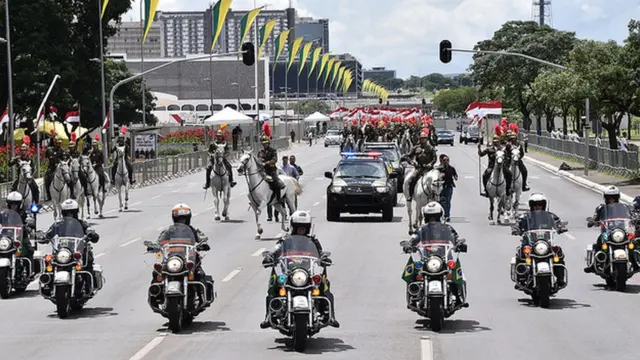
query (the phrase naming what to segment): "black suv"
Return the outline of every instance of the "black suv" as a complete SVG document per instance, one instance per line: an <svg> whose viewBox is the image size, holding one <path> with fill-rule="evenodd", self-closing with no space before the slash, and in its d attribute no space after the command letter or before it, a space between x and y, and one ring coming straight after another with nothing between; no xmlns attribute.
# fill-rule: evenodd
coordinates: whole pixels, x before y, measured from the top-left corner
<svg viewBox="0 0 640 360"><path fill-rule="evenodd" d="M389 173L380 153L343 153L343 157L333 172L325 172L325 177L332 180L327 189L327 196L326 211L327 221L339 221L341 213L357 214L382 213L383 221L388 222L392 221L394 204L393 197L396 192L391 189L393 183L389 180L397 178L397 173Z"/></svg>
<svg viewBox="0 0 640 360"><path fill-rule="evenodd" d="M393 172L397 173L397 193L403 193L403 185L405 174L405 169L402 165L400 159L401 157L397 147L394 143L364 143L364 152L379 152L383 154L391 163L393 168Z"/></svg>

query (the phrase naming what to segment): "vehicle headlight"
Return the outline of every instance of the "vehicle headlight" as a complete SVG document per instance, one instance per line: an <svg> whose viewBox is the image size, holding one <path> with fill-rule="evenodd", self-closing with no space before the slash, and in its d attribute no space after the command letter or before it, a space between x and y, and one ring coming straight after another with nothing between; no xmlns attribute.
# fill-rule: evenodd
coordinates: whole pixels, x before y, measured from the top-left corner
<svg viewBox="0 0 640 360"><path fill-rule="evenodd" d="M178 272L182 269L183 265L183 261L179 258L173 257L168 260L166 264L167 270L170 272Z"/></svg>
<svg viewBox="0 0 640 360"><path fill-rule="evenodd" d="M56 255L56 261L60 263L68 263L71 259L71 257L72 255L70 251L66 249L61 249Z"/></svg>
<svg viewBox="0 0 640 360"><path fill-rule="evenodd" d="M339 186L338 184L338 186L334 185L333 187L332 185L332 190L337 193L342 192L343 188L343 186Z"/></svg>
<svg viewBox="0 0 640 360"><path fill-rule="evenodd" d="M615 229L611 234L612 241L619 243L624 241L625 239L625 234L622 230L618 229Z"/></svg>
<svg viewBox="0 0 640 360"><path fill-rule="evenodd" d="M9 239L5 238L1 238L0 241L0 251L4 251L8 250L11 246L11 242Z"/></svg>
<svg viewBox="0 0 640 360"><path fill-rule="evenodd" d="M385 193L389 191L387 190L389 190L387 186L379 186L375 187L376 191L380 192L381 193Z"/></svg>
<svg viewBox="0 0 640 360"><path fill-rule="evenodd" d="M534 246L534 250L536 254L540 255L544 255L548 253L549 251L549 246L546 242L542 241L538 241Z"/></svg>
<svg viewBox="0 0 640 360"><path fill-rule="evenodd" d="M305 286L308 280L308 276L307 273L303 270L296 270L292 273L291 280L293 284L294 285L300 287Z"/></svg>
<svg viewBox="0 0 640 360"><path fill-rule="evenodd" d="M442 268L443 264L443 262L440 258L434 257L432 257L427 261L426 266L427 271L433 273L438 271Z"/></svg>

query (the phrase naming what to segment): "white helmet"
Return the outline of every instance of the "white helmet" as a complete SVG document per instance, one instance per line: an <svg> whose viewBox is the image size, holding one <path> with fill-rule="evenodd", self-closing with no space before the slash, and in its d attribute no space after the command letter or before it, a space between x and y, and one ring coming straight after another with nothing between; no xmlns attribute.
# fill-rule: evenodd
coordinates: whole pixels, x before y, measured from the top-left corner
<svg viewBox="0 0 640 360"><path fill-rule="evenodd" d="M442 207L438 202L432 201L426 205L422 208L422 212L425 217L427 216L438 215L442 216L442 215L444 211Z"/></svg>
<svg viewBox="0 0 640 360"><path fill-rule="evenodd" d="M192 216L192 212L190 207L187 204L181 203L175 205L172 209L172 218L175 224L179 218L185 218L186 220L185 224L190 225L190 221Z"/></svg>
<svg viewBox="0 0 640 360"><path fill-rule="evenodd" d="M23 197L22 194L16 191L14 191L9 193L6 199L7 202L21 202L23 201Z"/></svg>
<svg viewBox="0 0 640 360"><path fill-rule="evenodd" d="M603 194L605 196L618 196L620 195L620 191L619 190L616 186L612 185L611 185L609 186L608 186L604 189Z"/></svg>
<svg viewBox="0 0 640 360"><path fill-rule="evenodd" d="M292 229L292 233L295 234L296 230L294 229L301 227L305 228L307 231L307 235L311 231L312 221L309 211L296 210L291 216L290 224Z"/></svg>
<svg viewBox="0 0 640 360"><path fill-rule="evenodd" d="M530 196L528 201L530 209L534 207L537 204L539 204L544 205L543 206L546 211L547 207L547 198L541 193L532 193Z"/></svg>
<svg viewBox="0 0 640 360"><path fill-rule="evenodd" d="M73 199L66 199L61 205L61 210L64 211L73 211L73 210L77 211L79 207L78 208L78 203Z"/></svg>

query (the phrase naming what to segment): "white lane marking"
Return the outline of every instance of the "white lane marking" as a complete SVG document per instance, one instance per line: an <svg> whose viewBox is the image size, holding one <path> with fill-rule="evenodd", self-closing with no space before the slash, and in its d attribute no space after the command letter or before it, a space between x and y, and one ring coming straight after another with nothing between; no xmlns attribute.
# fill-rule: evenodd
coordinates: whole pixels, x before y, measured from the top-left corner
<svg viewBox="0 0 640 360"><path fill-rule="evenodd" d="M176 183L170 183L165 186L167 187L172 187L176 185Z"/></svg>
<svg viewBox="0 0 640 360"><path fill-rule="evenodd" d="M142 201L137 201L139 202L135 202L133 203L128 205L129 207L138 205L142 203Z"/></svg>
<svg viewBox="0 0 640 360"><path fill-rule="evenodd" d="M242 271L242 267L240 267L232 271L226 277L222 279L222 282L228 282L232 279L239 273Z"/></svg>
<svg viewBox="0 0 640 360"><path fill-rule="evenodd" d="M432 343L431 339L427 336L423 336L420 341L421 351L421 360L433 360L434 358Z"/></svg>
<svg viewBox="0 0 640 360"><path fill-rule="evenodd" d="M159 195L157 195L151 198L152 200L155 199L159 198L163 195L161 194Z"/></svg>
<svg viewBox="0 0 640 360"><path fill-rule="evenodd" d="M266 249L267 248L261 248L256 251L256 252L251 255L252 256L256 257L261 255Z"/></svg>
<svg viewBox="0 0 640 360"><path fill-rule="evenodd" d="M327 196L325 195L323 195L323 199L326 199Z"/></svg>
<svg viewBox="0 0 640 360"><path fill-rule="evenodd" d="M244 192L239 194L241 196L247 195L246 194L248 193Z"/></svg>
<svg viewBox="0 0 640 360"><path fill-rule="evenodd" d="M320 204L320 202L316 202L311 206L316 206Z"/></svg>
<svg viewBox="0 0 640 360"><path fill-rule="evenodd" d="M568 234L565 234L566 237L571 240L576 240L576 237L572 235L567 233Z"/></svg>
<svg viewBox="0 0 640 360"><path fill-rule="evenodd" d="M93 258L97 258L96 259L101 257L107 254L103 252L104 253L100 253L98 254Z"/></svg>
<svg viewBox="0 0 640 360"><path fill-rule="evenodd" d="M135 238L131 240L120 245L120 247L124 247L132 244L142 239L140 238L142 237L139 237Z"/></svg>
<svg viewBox="0 0 640 360"><path fill-rule="evenodd" d="M115 211L118 209L114 209L106 211L102 214L107 214Z"/></svg>
<svg viewBox="0 0 640 360"><path fill-rule="evenodd" d="M470 175L465 175L465 179L472 179L475 177Z"/></svg>
<svg viewBox="0 0 640 360"><path fill-rule="evenodd" d="M158 230L162 230L166 228L163 226L161 226L156 229Z"/></svg>
<svg viewBox="0 0 640 360"><path fill-rule="evenodd" d="M551 176L551 178L557 180L562 179L560 177L556 176Z"/></svg>
<svg viewBox="0 0 640 360"><path fill-rule="evenodd" d="M193 184L190 184L186 187L190 188L196 185L196 183L191 183Z"/></svg>
<svg viewBox="0 0 640 360"><path fill-rule="evenodd" d="M161 334L153 339L140 350L129 359L130 360L141 360L147 355L165 339L167 334Z"/></svg>
<svg viewBox="0 0 640 360"><path fill-rule="evenodd" d="M192 216L194 217L199 215L201 213L193 213Z"/></svg>
<svg viewBox="0 0 640 360"><path fill-rule="evenodd" d="M315 180L323 180L326 178L322 177L316 177Z"/></svg>
<svg viewBox="0 0 640 360"><path fill-rule="evenodd" d="M213 205L209 207L205 210L211 210L215 208L217 206Z"/></svg>
<svg viewBox="0 0 640 360"><path fill-rule="evenodd" d="M181 189L178 189L170 191L173 193L177 193L181 191Z"/></svg>
<svg viewBox="0 0 640 360"><path fill-rule="evenodd" d="M540 179L540 177L538 176L529 176L530 179Z"/></svg>

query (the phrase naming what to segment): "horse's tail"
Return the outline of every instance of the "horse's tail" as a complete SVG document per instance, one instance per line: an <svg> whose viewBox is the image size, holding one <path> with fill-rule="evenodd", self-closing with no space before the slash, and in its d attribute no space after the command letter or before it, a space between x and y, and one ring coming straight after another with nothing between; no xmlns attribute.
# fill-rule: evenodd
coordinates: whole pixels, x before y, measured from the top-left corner
<svg viewBox="0 0 640 360"><path fill-rule="evenodd" d="M303 191L301 185L300 187L300 183L296 179L292 178L292 180L294 187L294 194L297 196L301 195Z"/></svg>

